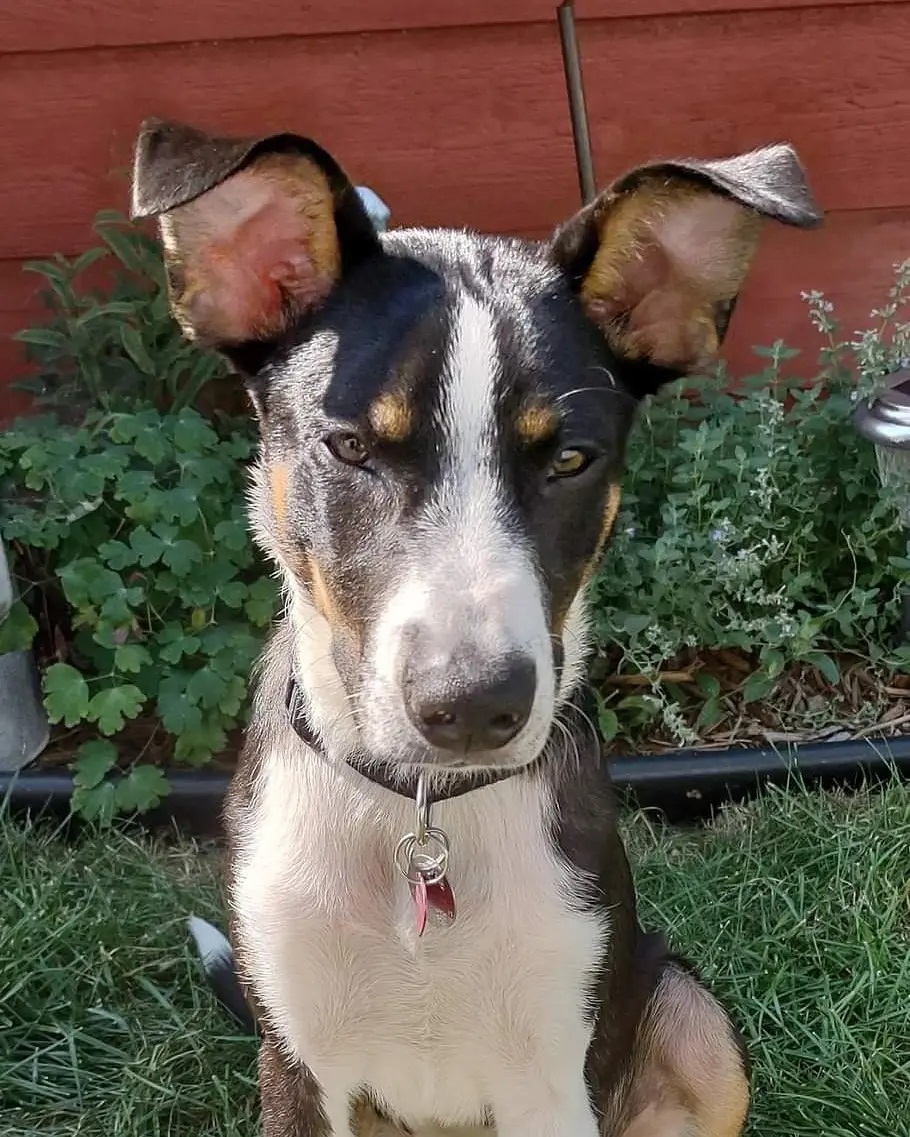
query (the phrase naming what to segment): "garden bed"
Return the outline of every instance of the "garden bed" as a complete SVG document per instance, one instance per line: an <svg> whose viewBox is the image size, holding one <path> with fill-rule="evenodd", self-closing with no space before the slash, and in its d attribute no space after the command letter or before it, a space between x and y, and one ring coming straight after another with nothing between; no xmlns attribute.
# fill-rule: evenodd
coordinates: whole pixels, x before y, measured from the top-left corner
<svg viewBox="0 0 910 1137"><path fill-rule="evenodd" d="M857 438L850 422L855 400L910 354L910 329L901 320L910 289L908 263L870 332L843 340L822 297L810 297L809 313L821 336L820 358L808 367L781 343L756 351L757 373L732 385L723 372L661 396L645 409L630 441L623 507L591 593L595 651L591 675L596 723L618 768L677 787L696 766L709 786L708 763L754 785L747 769L786 772L787 756L831 743L856 756L878 754L885 739L901 754L910 717L910 649L901 634L902 597L910 586L907 540L879 481L872 447ZM50 745L24 780L61 774L56 786L75 785L75 809L93 818L158 808L173 783L200 786L210 770L215 794L234 764L247 712L249 674L277 608L276 583L250 543L244 513L246 467L256 448L250 422L237 416L236 387L208 357L182 341L166 309L157 245L106 215L98 223L106 257L118 265L112 288L101 294L82 283L91 257L39 266L48 283L49 322L22 334L37 360L44 411L0 435L1 533L13 555L22 599L0 633L0 651L33 643L44 677L45 707L56 726Z"/></svg>

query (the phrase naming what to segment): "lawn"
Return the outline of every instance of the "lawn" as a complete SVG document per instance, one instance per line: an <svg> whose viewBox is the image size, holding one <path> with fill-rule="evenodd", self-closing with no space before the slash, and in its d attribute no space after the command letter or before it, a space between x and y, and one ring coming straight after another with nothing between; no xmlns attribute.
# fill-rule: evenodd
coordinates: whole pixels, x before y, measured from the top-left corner
<svg viewBox="0 0 910 1137"><path fill-rule="evenodd" d="M663 832L642 816L629 820L628 831L646 916L670 928L676 946L699 960L704 973L735 1006L755 1060L756 1102L750 1132L757 1137L899 1137L910 1133L910 873L910 789L895 784L884 791L850 797L777 792L746 808L732 810L705 832ZM0 1135L7 1137L29 1134L152 1137L163 1134L251 1137L257 1130L252 1041L234 1036L231 1024L214 1008L187 941L184 919L190 911L221 920L213 853L181 843L155 844L126 830L88 836L68 843L46 826L26 826L0 818Z"/></svg>

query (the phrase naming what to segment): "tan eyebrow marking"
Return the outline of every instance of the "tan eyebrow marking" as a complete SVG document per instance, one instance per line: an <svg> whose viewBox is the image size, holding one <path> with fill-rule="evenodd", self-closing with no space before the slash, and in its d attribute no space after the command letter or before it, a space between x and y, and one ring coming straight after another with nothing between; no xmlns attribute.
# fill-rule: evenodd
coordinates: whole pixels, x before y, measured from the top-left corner
<svg viewBox="0 0 910 1137"><path fill-rule="evenodd" d="M412 432L414 424L412 407L405 396L398 392L387 392L377 397L370 406L367 417L372 428L382 440L392 442L401 442Z"/></svg>
<svg viewBox="0 0 910 1137"><path fill-rule="evenodd" d="M560 418L555 408L548 404L538 401L532 401L525 404L519 412L516 422L516 427L521 440L529 445L541 443L553 437L559 428Z"/></svg>

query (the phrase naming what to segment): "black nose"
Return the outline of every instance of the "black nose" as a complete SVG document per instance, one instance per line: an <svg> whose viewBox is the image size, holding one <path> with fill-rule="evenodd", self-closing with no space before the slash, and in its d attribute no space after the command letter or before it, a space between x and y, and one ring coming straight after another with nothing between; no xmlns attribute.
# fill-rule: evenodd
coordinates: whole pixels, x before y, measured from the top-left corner
<svg viewBox="0 0 910 1137"><path fill-rule="evenodd" d="M533 704L536 686L536 670L533 661L522 658L511 660L487 680L475 682L453 680L450 670L416 669L405 676L404 691L408 713L416 728L436 748L463 753L499 749L513 739L527 723Z"/></svg>

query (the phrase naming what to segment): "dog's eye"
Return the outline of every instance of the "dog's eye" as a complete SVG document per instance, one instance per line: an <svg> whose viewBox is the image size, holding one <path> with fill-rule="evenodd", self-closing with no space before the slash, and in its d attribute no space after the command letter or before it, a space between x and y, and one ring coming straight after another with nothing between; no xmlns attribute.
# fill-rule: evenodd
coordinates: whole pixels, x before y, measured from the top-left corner
<svg viewBox="0 0 910 1137"><path fill-rule="evenodd" d="M548 477L552 479L569 478L577 475L584 471L591 463L593 457L583 451L575 448L567 448L560 451L551 465L548 472Z"/></svg>
<svg viewBox="0 0 910 1137"><path fill-rule="evenodd" d="M339 432L328 436L325 440L327 446L335 458L348 465L361 466L369 459L369 453L364 443L355 433Z"/></svg>

